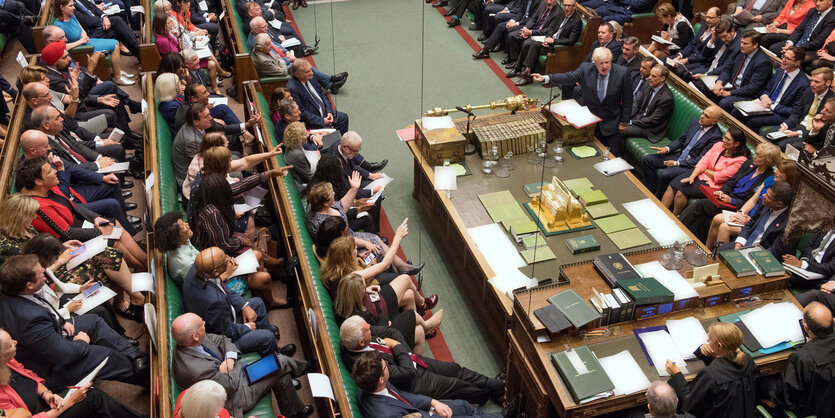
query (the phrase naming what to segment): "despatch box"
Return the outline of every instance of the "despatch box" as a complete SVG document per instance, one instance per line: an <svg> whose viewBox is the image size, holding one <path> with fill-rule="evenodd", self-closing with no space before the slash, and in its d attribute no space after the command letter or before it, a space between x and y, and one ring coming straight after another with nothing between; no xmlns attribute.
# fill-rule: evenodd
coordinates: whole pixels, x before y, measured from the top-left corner
<svg viewBox="0 0 835 418"><path fill-rule="evenodd" d="M450 163L464 162L465 152L466 139L455 127L440 129L424 130L420 120L415 120L415 138L422 155L429 165L444 165L445 159Z"/></svg>
<svg viewBox="0 0 835 418"><path fill-rule="evenodd" d="M543 109L541 112L546 118L548 122L545 128L549 130L549 137L554 138L563 138L563 146L574 146L581 145L593 142L596 123L590 124L583 127L575 127L549 110Z"/></svg>

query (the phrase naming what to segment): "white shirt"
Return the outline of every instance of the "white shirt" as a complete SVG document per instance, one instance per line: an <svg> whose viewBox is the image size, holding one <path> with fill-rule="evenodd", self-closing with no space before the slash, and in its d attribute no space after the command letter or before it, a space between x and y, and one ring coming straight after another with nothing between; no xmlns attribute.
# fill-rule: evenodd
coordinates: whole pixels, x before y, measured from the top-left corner
<svg viewBox="0 0 835 418"><path fill-rule="evenodd" d="M811 255L813 260L817 263L821 263L822 258L826 251L835 239L835 231L829 230L822 240L822 245L818 247L821 250L817 251L813 251ZM801 268L806 270L809 266L808 259L804 259L803 258Z"/></svg>

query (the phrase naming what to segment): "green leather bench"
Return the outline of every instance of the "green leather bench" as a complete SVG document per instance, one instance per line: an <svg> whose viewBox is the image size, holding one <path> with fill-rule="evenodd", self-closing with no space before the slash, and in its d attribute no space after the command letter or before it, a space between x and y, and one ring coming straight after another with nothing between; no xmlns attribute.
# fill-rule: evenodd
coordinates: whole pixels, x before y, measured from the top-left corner
<svg viewBox="0 0 835 418"><path fill-rule="evenodd" d="M163 214L172 211L183 211L179 198L179 194L171 162L171 151L173 139L170 131L161 114L157 109L158 102L154 99L154 110L156 114L156 120L162 122L156 124L155 130L157 137L157 155L159 166L158 172L154 173L160 189L160 207ZM169 358L173 359L173 355L176 348L176 344L170 332L172 323L175 318L183 313L182 295L180 290L174 282L168 275L166 269L165 274L167 317L165 321L169 335ZM275 416L272 406L271 394L267 394L260 399L252 410L246 412L246 416L255 416L261 418L271 418ZM169 364L169 373L171 410L173 411L176 400L182 390L175 382ZM241 356L239 360L244 365L252 363L261 357L257 354L252 353Z"/></svg>
<svg viewBox="0 0 835 418"><path fill-rule="evenodd" d="M357 389L351 377L350 372L342 362L339 350L341 343L339 331L333 312L332 302L328 293L321 281L319 273L319 264L313 251L313 240L304 226L305 214L305 208L301 195L296 187L292 176L285 176L283 180L289 199L293 216L297 227L297 232L301 239L303 246L302 250L305 255L325 321L325 326L331 343L334 348L341 377L349 402L351 412L354 417L363 417L356 403L357 395ZM278 145L274 132L275 128L271 120L266 121L269 140L273 146ZM263 95L259 93L258 98L262 109L268 109L268 104ZM276 156L280 166L287 166L282 153Z"/></svg>
<svg viewBox="0 0 835 418"><path fill-rule="evenodd" d="M0 53L2 53L7 45L8 39L7 35L3 34L0 34Z"/></svg>

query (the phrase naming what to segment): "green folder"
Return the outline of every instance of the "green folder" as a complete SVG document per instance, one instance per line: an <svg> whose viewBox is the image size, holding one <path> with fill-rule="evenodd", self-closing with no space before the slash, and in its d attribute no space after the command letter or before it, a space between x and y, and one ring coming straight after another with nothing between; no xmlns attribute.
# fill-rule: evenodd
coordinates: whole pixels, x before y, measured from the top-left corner
<svg viewBox="0 0 835 418"><path fill-rule="evenodd" d="M569 152L571 153L574 158L580 159L587 158L599 155L597 149L591 146L585 145L583 146L577 146L569 148Z"/></svg>
<svg viewBox="0 0 835 418"><path fill-rule="evenodd" d="M637 228L629 229L608 234L607 235L620 250L646 245L651 243L649 238Z"/></svg>
<svg viewBox="0 0 835 418"><path fill-rule="evenodd" d="M556 258L554 254L550 248L546 246L543 246L534 248L521 251L520 252L526 263L531 264L535 262L540 262L550 260Z"/></svg>
<svg viewBox="0 0 835 418"><path fill-rule="evenodd" d="M529 234L533 233L538 231L538 225L533 221L526 218L517 221L510 224L510 232L516 235Z"/></svg>
<svg viewBox="0 0 835 418"><path fill-rule="evenodd" d="M565 384L575 402L579 402L583 399L608 391L612 391L615 386L595 356L587 346L580 346L573 349L577 356L582 362L588 373L580 374L573 364L565 351L557 352L550 355L551 359L561 378Z"/></svg>
<svg viewBox="0 0 835 418"><path fill-rule="evenodd" d="M536 223L532 221L526 216L521 217L501 219L501 223L505 230L505 231L510 232L512 226L516 225L520 226L529 222L534 223L534 227Z"/></svg>
<svg viewBox="0 0 835 418"><path fill-rule="evenodd" d="M584 205L588 206L608 202L608 199L604 193L600 190L585 190L577 194Z"/></svg>
<svg viewBox="0 0 835 418"><path fill-rule="evenodd" d="M549 302L557 307L560 311L572 324L575 328L579 328L591 322L598 320L602 318L601 314L586 301L578 295L574 289L569 289L548 298Z"/></svg>
<svg viewBox="0 0 835 418"><path fill-rule="evenodd" d="M636 226L625 214L620 214L613 216L600 219L596 219L594 221L597 225L604 233L608 234L629 229L636 228Z"/></svg>
<svg viewBox="0 0 835 418"><path fill-rule="evenodd" d="M563 180L563 184L570 190L575 193L580 189L587 188L592 189L593 185L589 179L584 177L582 178L573 179L567 180Z"/></svg>
<svg viewBox="0 0 835 418"><path fill-rule="evenodd" d="M594 219L598 219L619 214L618 212L611 202L607 202L588 206L586 208L587 213Z"/></svg>
<svg viewBox="0 0 835 418"><path fill-rule="evenodd" d="M512 204L517 204L517 201L513 198L512 194L507 190L497 192L479 195L478 196L484 207L489 210L490 208Z"/></svg>
<svg viewBox="0 0 835 418"><path fill-rule="evenodd" d="M540 233L535 234L527 236L522 238L522 242L526 249L532 249L538 247L544 246L547 244L544 236Z"/></svg>
<svg viewBox="0 0 835 418"><path fill-rule="evenodd" d="M514 202L513 203L501 206L498 206L487 208L488 213L494 222L499 223L508 219L527 219L527 216L518 203Z"/></svg>

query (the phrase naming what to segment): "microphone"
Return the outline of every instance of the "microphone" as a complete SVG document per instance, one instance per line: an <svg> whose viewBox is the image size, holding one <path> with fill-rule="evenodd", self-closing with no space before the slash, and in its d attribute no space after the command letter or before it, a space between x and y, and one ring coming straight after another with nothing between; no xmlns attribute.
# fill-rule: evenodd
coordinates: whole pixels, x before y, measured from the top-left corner
<svg viewBox="0 0 835 418"><path fill-rule="evenodd" d="M474 113L471 111L464 108L460 106L456 106L456 110L460 111L469 115L475 117Z"/></svg>
<svg viewBox="0 0 835 418"><path fill-rule="evenodd" d="M560 94L561 96L561 92L560 92L551 97L542 107L549 108L549 106Z"/></svg>

